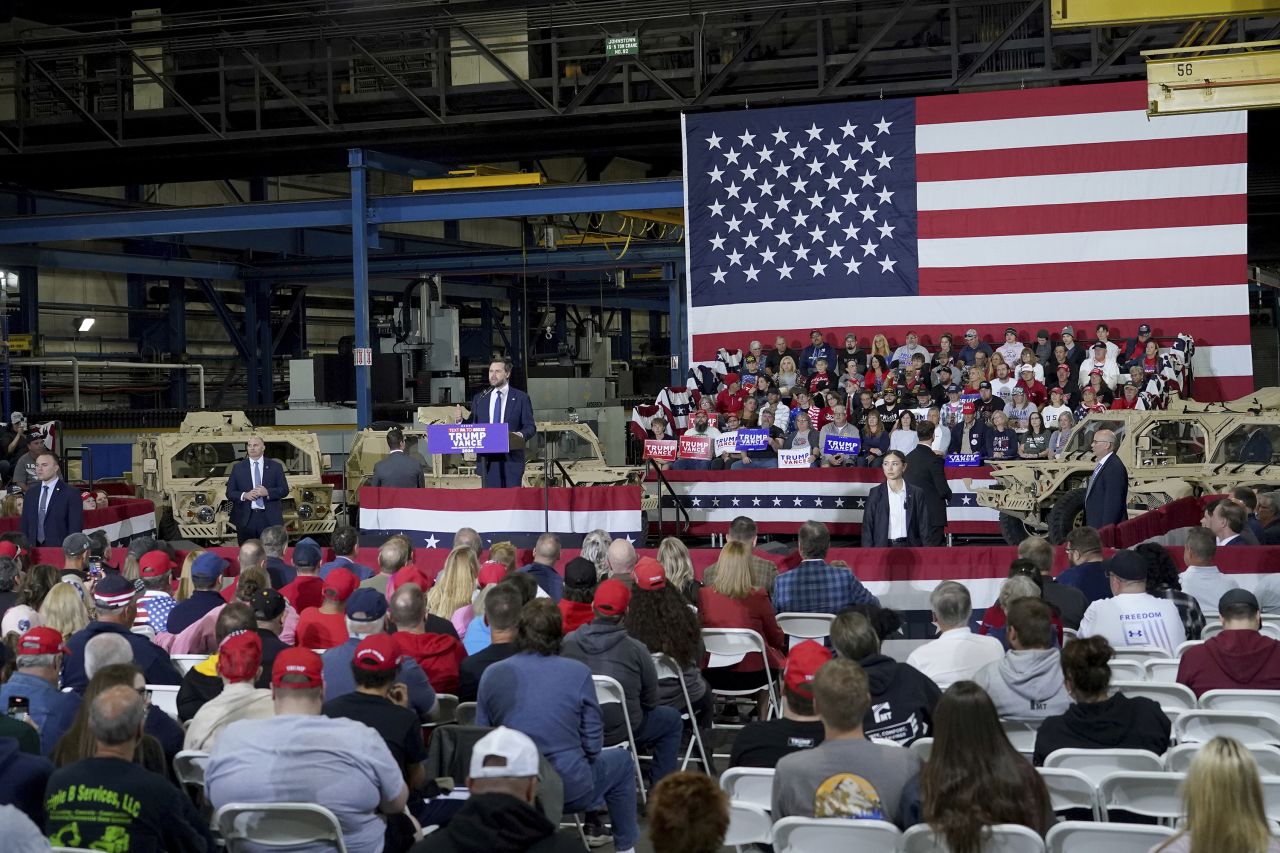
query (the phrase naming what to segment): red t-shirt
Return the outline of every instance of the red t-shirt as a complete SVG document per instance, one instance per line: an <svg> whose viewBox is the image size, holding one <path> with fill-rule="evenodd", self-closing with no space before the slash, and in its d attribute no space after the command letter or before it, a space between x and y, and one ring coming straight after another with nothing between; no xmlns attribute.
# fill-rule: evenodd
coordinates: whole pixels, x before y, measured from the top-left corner
<svg viewBox="0 0 1280 853"><path fill-rule="evenodd" d="M294 580L279 590L281 594L300 614L306 610L320 606L323 601L324 580L318 576L298 574Z"/></svg>
<svg viewBox="0 0 1280 853"><path fill-rule="evenodd" d="M828 389L831 384L831 377L829 373L816 373L809 378L808 387L811 395Z"/></svg>
<svg viewBox="0 0 1280 853"><path fill-rule="evenodd" d="M1041 383L1034 380L1029 384L1022 380L1018 380L1017 386L1025 389L1028 401L1037 407L1041 407L1046 404L1048 397L1048 393L1046 387Z"/></svg>
<svg viewBox="0 0 1280 853"><path fill-rule="evenodd" d="M348 639L344 613L329 614L323 613L317 606L301 614L296 630L296 645L301 648L320 649L329 649L342 644Z"/></svg>
<svg viewBox="0 0 1280 853"><path fill-rule="evenodd" d="M1116 397L1111 404L1110 409L1117 410L1136 409L1139 401L1137 397L1132 401L1127 400L1123 395Z"/></svg>

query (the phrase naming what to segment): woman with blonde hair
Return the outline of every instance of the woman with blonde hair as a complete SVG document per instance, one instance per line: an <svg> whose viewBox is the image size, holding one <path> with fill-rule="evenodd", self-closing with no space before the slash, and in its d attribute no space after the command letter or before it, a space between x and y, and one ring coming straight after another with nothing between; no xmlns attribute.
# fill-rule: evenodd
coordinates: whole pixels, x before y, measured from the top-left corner
<svg viewBox="0 0 1280 853"><path fill-rule="evenodd" d="M611 543L612 539L609 533L603 530L598 529L592 531L585 535L580 552L581 557L590 561L595 565L598 578L603 579L609 574L606 560L608 547Z"/></svg>
<svg viewBox="0 0 1280 853"><path fill-rule="evenodd" d="M22 513L24 497L22 493L5 495L3 502L0 506L0 516L5 517L19 517Z"/></svg>
<svg viewBox="0 0 1280 853"><path fill-rule="evenodd" d="M891 350L887 338L884 334L876 334L872 339L871 348L870 352L874 355L879 355L883 357L887 364L891 357Z"/></svg>
<svg viewBox="0 0 1280 853"><path fill-rule="evenodd" d="M1185 821L1180 832L1168 841L1152 849L1172 853L1280 853L1280 842L1272 837L1264 805L1258 767L1251 753L1238 741L1224 737L1215 737L1200 748L1189 767L1183 789Z"/></svg>
<svg viewBox="0 0 1280 853"><path fill-rule="evenodd" d="M679 591L691 604L698 605L698 591L702 586L695 578L691 558L687 547L678 537L666 537L660 543L657 555L658 562L662 565L670 586Z"/></svg>
<svg viewBox="0 0 1280 853"><path fill-rule="evenodd" d="M191 569L194 562L205 551L202 549L196 549L187 553L182 564L177 587L174 597L176 602L181 602L190 598L194 591Z"/></svg>
<svg viewBox="0 0 1280 853"><path fill-rule="evenodd" d="M59 631L65 640L86 626L90 620L90 614L81 596L71 584L59 583L52 588L45 598L39 612L43 625Z"/></svg>
<svg viewBox="0 0 1280 853"><path fill-rule="evenodd" d="M427 612L445 619L450 619L458 609L471 604L477 581L479 565L475 552L469 547L464 546L454 548L447 557L444 567L435 584L427 594Z"/></svg>
<svg viewBox="0 0 1280 853"><path fill-rule="evenodd" d="M790 355L780 358L779 367L776 377L779 389L783 389L783 393L787 394L789 390L798 383L799 373L794 359Z"/></svg>

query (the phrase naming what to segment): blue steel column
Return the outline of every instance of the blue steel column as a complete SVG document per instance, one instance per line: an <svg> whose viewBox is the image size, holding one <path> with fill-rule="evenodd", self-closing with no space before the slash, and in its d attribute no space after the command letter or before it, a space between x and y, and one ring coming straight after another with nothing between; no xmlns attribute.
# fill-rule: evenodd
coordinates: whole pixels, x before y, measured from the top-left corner
<svg viewBox="0 0 1280 853"><path fill-rule="evenodd" d="M368 256L368 236L367 169L363 149L349 149L349 163L351 182L351 219L355 346L359 348L370 348ZM369 366L362 365L355 368L357 414L357 429L364 429L372 421L371 400L371 371Z"/></svg>

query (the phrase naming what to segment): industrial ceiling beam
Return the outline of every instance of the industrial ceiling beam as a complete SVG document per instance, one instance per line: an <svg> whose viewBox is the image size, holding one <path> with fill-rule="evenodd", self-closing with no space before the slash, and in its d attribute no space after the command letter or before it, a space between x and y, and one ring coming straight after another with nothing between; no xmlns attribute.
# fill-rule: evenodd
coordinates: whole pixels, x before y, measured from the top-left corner
<svg viewBox="0 0 1280 853"><path fill-rule="evenodd" d="M386 66L353 37L349 39L350 44L360 53L384 76L389 79L404 96L425 115L438 124L443 124L444 120L441 116L424 102L407 86L402 79L389 70Z"/></svg>
<svg viewBox="0 0 1280 853"><path fill-rule="evenodd" d="M829 95L863 62L873 49L877 46L893 27L897 25L911 8L916 4L916 0L903 0L895 11L870 38L863 43L855 54L838 69L826 82L821 91L821 95Z"/></svg>
<svg viewBox="0 0 1280 853"><path fill-rule="evenodd" d="M1280 3L1275 0L1127 0L1120 2L1113 0L1050 0L1052 25L1056 28L1097 27L1156 22L1166 22L1227 17L1256 17L1280 14Z"/></svg>
<svg viewBox="0 0 1280 853"><path fill-rule="evenodd" d="M109 252L98 252L18 246L0 247L0 267L29 266L44 268L104 272L160 278L204 278L216 280L235 280L241 278L241 268L238 264Z"/></svg>
<svg viewBox="0 0 1280 853"><path fill-rule="evenodd" d="M1031 0L1023 9L1005 28L1002 32L989 42L979 56L958 75L952 81L952 85L961 85L970 78L1012 37L1015 32L1026 23L1033 13L1041 9L1045 0Z"/></svg>

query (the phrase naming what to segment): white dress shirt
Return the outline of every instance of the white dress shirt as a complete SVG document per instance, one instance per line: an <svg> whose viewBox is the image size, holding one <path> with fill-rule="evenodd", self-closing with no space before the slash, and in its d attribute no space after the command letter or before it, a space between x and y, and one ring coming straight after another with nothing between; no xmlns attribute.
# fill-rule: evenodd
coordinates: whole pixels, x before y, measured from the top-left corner
<svg viewBox="0 0 1280 853"><path fill-rule="evenodd" d="M499 419L495 421L489 421L495 423L500 423L505 421L505 411L510 399L510 385L505 383L502 387L492 387L490 393L486 398L486 417L491 419L494 407L493 395L501 392L501 415Z"/></svg>
<svg viewBox="0 0 1280 853"><path fill-rule="evenodd" d="M1000 660L1004 654L1004 648L999 640L990 636L975 634L967 626L943 632L937 639L918 647L909 655L907 663L929 677L944 691L956 681L969 680L981 669L991 663Z"/></svg>
<svg viewBox="0 0 1280 853"><path fill-rule="evenodd" d="M890 540L907 538L906 500L907 496L907 490L905 482L900 481L901 488L896 492L890 485L886 484L886 490L888 498L889 517L888 536Z"/></svg>

